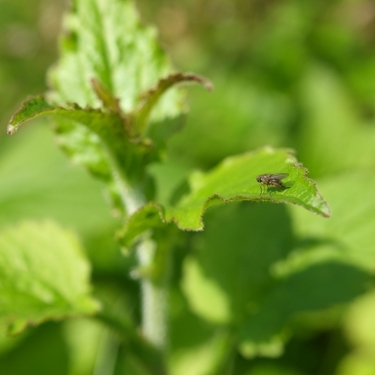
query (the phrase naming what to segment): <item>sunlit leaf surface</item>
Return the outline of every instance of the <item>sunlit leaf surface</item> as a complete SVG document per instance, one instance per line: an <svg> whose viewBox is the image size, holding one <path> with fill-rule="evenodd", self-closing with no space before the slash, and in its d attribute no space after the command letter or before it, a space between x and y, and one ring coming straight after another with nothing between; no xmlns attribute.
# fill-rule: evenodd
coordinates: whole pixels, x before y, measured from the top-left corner
<svg viewBox="0 0 375 375"><path fill-rule="evenodd" d="M0 235L0 322L11 331L18 331L28 324L37 324L43 321L53 319L60 319L70 316L96 313L98 306L90 294L89 274L90 267L82 252L79 242L73 234L60 228L52 222L37 223L31 222L26 222L20 225L3 230Z"/></svg>
<svg viewBox="0 0 375 375"><path fill-rule="evenodd" d="M258 151L228 158L212 170L206 173L194 173L190 179L190 191L174 204L168 204L161 206L156 203L151 203L145 206L135 213L128 223L123 234L125 244L132 241L143 229L156 223L155 216L160 216L164 222L174 221L180 229L189 230L202 230L204 225L202 217L207 208L213 205L226 202L245 201L250 201L284 203L292 203L303 207L323 217L328 217L330 212L327 204L317 190L316 185L313 181L306 177L307 170L299 164L291 151L282 149L278 150L267 148ZM284 187L263 186L257 182L256 177L266 173L287 173L288 175L283 181Z"/></svg>

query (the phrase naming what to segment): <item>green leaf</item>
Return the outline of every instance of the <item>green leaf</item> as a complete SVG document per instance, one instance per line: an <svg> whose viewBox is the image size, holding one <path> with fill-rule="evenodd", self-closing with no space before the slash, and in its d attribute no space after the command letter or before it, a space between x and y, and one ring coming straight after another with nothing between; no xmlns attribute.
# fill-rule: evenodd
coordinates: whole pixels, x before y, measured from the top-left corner
<svg viewBox="0 0 375 375"><path fill-rule="evenodd" d="M373 318L375 313L375 294L373 289L370 293L360 298L352 305L347 314L344 321L344 331L352 349L344 358L340 364L336 375L348 375L352 374L361 375L373 374L375 370L374 348L375 344L375 322Z"/></svg>
<svg viewBox="0 0 375 375"><path fill-rule="evenodd" d="M219 373L231 363L231 356L233 353L233 342L230 330L218 330L216 326L209 323L190 311L188 304L176 287L171 292L170 343L170 373L177 375L183 375L190 374L199 375Z"/></svg>
<svg viewBox="0 0 375 375"><path fill-rule="evenodd" d="M50 375L52 370L54 375L62 375L73 374L71 364L72 352L69 348L67 342L64 327L60 324L50 323L28 330L23 334L10 337L5 335L7 342L17 342L18 345L14 346L11 350L3 350L0 357L0 367L3 374L21 375L26 373L42 375Z"/></svg>
<svg viewBox="0 0 375 375"><path fill-rule="evenodd" d="M14 134L21 124L31 119L46 116L50 116L60 118L83 125L96 136L90 141L98 143L98 137L104 144L104 150L109 150L117 159L121 163L126 163L126 159L129 151L126 147L128 140L123 120L118 113L111 111L104 111L97 109L87 108L83 109L74 104L68 108L58 107L49 105L41 95L30 99L23 103L21 107L11 119L7 129L8 134Z"/></svg>
<svg viewBox="0 0 375 375"><path fill-rule="evenodd" d="M281 205L246 203L238 203L227 205L219 210L213 210L207 214L207 223L204 233L196 234L197 250L184 262L184 274L182 286L192 309L198 314L208 320L220 324L229 324L240 321L250 311L256 309L274 281L270 273L272 266L286 257L293 247L293 239L290 219L285 207Z"/></svg>
<svg viewBox="0 0 375 375"><path fill-rule="evenodd" d="M4 229L0 234L0 320L2 324L6 325L9 331L18 331L29 324L38 324L49 319L62 319L66 317L87 314L92 314L98 311L98 303L90 296L89 271L89 265L83 254L79 243L73 234L62 229L52 222L46 222L38 224L33 222L26 222L18 226Z"/></svg>
<svg viewBox="0 0 375 375"><path fill-rule="evenodd" d="M145 171L146 165L159 157L165 147L165 141L169 136L172 128L176 128L175 123L170 121L185 111L183 94L179 91L167 90L180 83L197 82L211 89L211 84L207 80L193 74L172 73L172 68L167 57L159 47L154 29L143 26L132 1L113 0L109 2L94 0L76 0L69 15L66 16L65 33L62 40L61 57L50 73L50 85L52 89L44 100L41 96L27 100L13 117L8 126L8 133L13 134L21 124L30 119L46 115L54 117L59 143L71 158L87 167L94 175L105 181L115 207L119 212L132 211L147 199L135 192L141 188L152 194L151 182ZM145 134L144 129L150 130Z"/></svg>
<svg viewBox="0 0 375 375"><path fill-rule="evenodd" d="M319 185L332 206L332 216L329 221L323 224L315 218L300 211L292 208L295 224L296 235L301 239L301 247L294 257L294 262L299 263L305 262L304 259L319 258L328 253L351 262L369 271L373 270L375 266L375 234L374 230L375 224L375 202L373 198L374 194L375 177L372 170L360 169L327 177L321 180Z"/></svg>
<svg viewBox="0 0 375 375"><path fill-rule="evenodd" d="M298 136L300 156L314 171L314 175L332 174L349 168L372 167L375 155L373 145L375 141L374 118L370 116L364 116L364 112L358 108L358 101L353 100L353 94L348 92L347 84L339 75L336 70L330 70L326 67L321 65L312 65L305 75L301 83L301 90L300 101L306 119L302 124Z"/></svg>
<svg viewBox="0 0 375 375"><path fill-rule="evenodd" d="M349 264L334 262L326 262L326 263L314 265L300 272L294 274L281 281L272 289L268 292L257 312L248 318L239 331L239 337L243 354L250 356L255 355L257 345L269 342L281 333L294 315L301 312L322 310L336 305L350 302L359 295L365 292L370 281L370 275L360 269Z"/></svg>
<svg viewBox="0 0 375 375"><path fill-rule="evenodd" d="M58 116L84 125L103 140L109 144L115 143L115 146L126 139L126 134L122 120L117 113L109 111L105 112L101 110L87 108L83 109L75 105L68 108L58 107L49 105L42 96L38 96L29 99L23 103L21 107L10 120L7 130L8 134L14 134L22 123L32 119L44 116Z"/></svg>
<svg viewBox="0 0 375 375"><path fill-rule="evenodd" d="M181 229L187 229L196 230L203 229L202 215L206 208L218 203L242 200L255 200L297 204L313 212L325 217L329 217L329 210L326 203L317 191L315 183L306 177L307 170L299 164L291 151L267 148L256 152L228 158L207 174L198 174L191 177L191 192L180 200L176 206L167 208L165 215L167 221L174 220ZM261 194L259 184L256 180L256 176L267 173L282 173L290 174L283 182L287 189L270 189L265 193Z"/></svg>
<svg viewBox="0 0 375 375"><path fill-rule="evenodd" d="M37 126L28 128L15 138L9 139L1 149L0 180L0 227L16 223L27 218L42 220L46 218L50 218L68 226L86 237L92 237L93 230L97 235L103 230L112 231L116 222L109 211L107 202L103 194L101 184L93 179L85 172L66 163L66 158L54 145L52 131L42 123Z"/></svg>
<svg viewBox="0 0 375 375"><path fill-rule="evenodd" d="M281 274L277 270L278 265L294 255L298 243L293 236L292 227L293 223L285 207L268 203L263 205L242 203L227 206L219 210L214 210L207 215L207 224L204 233L197 233L194 242L198 245L194 252L185 260L182 287L193 311L207 321L223 326L231 326L236 328L242 352L247 356L259 354L269 356L280 355L288 335L284 333L294 334L287 326L297 313L314 311L329 308L349 302L365 291L370 280L369 274L352 264L330 259L322 259L319 264L306 262L303 268L296 268L287 274Z"/></svg>
<svg viewBox="0 0 375 375"><path fill-rule="evenodd" d="M86 166L93 174L106 182L111 197L115 207L120 211L124 209L121 195L125 179L121 180L119 174L127 173L126 179L131 179L131 174L142 174L142 168L134 162L142 162L147 146L141 143L130 142L125 128L124 121L118 113L111 110L106 110L87 108L83 109L74 104L67 108L52 106L47 103L42 96L32 98L25 102L12 118L8 126L8 133L13 134L21 124L28 120L44 116L49 116L55 118L57 125L57 131L60 135L59 142L62 148L77 162ZM131 159L130 154L136 156ZM133 160L133 165L128 161Z"/></svg>
<svg viewBox="0 0 375 375"><path fill-rule="evenodd" d="M76 0L71 12L65 18L65 33L62 39L60 60L50 73L50 83L53 89L50 96L51 100L59 105L66 103L75 103L82 107L87 105L95 107L100 106L100 101L95 90L92 85L92 79L98 80L113 96L119 100L119 105L123 112L128 113L134 109L141 93L156 85L160 78L166 76L171 73L172 67L166 56L157 43L157 37L155 29L142 25L134 5L133 1L114 0L110 1L90 0ZM182 93L178 91L169 91L160 101L153 112L153 119L157 120L178 115L183 107Z"/></svg>
<svg viewBox="0 0 375 375"><path fill-rule="evenodd" d="M215 168L207 173L194 173L190 179L190 192L182 197L176 204L161 206L155 203L150 203L144 206L131 217L122 234L126 246L140 234L142 229L156 224L155 217L160 215L165 223L174 221L181 230L203 230L202 216L208 207L225 202L246 201L266 201L278 203L292 203L303 207L323 217L329 217L330 213L328 206L317 190L314 182L306 177L307 170L299 164L290 150L266 148L255 152L227 158ZM263 189L256 180L256 176L267 173L282 173L290 174L283 182L286 188L279 189L275 188ZM149 224L144 221L149 219Z"/></svg>
<svg viewBox="0 0 375 375"><path fill-rule="evenodd" d="M182 73L175 73L177 74L172 74L165 78L159 80L157 86L148 90L140 96L138 105L133 114L136 122L134 130L140 134L144 133L148 124L151 112L155 106L160 100L164 93L170 88L178 84L185 83L197 83L203 85L207 90L212 91L213 89L212 83L206 79L197 75L189 73L184 74Z"/></svg>

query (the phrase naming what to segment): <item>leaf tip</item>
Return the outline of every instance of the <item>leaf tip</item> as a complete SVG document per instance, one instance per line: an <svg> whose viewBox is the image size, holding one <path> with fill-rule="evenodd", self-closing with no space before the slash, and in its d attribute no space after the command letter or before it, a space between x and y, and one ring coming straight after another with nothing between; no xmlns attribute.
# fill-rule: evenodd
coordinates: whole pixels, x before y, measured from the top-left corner
<svg viewBox="0 0 375 375"><path fill-rule="evenodd" d="M322 211L322 214L324 218L330 218L331 216L331 212L329 207L328 204L326 204Z"/></svg>
<svg viewBox="0 0 375 375"><path fill-rule="evenodd" d="M7 129L7 133L8 135L12 135L17 131L18 127L11 124L8 124Z"/></svg>
<svg viewBox="0 0 375 375"><path fill-rule="evenodd" d="M214 86L212 82L207 78L193 73L187 73L182 75L183 78L184 76L184 80L193 82L197 83L201 85L206 89L211 92L214 90Z"/></svg>

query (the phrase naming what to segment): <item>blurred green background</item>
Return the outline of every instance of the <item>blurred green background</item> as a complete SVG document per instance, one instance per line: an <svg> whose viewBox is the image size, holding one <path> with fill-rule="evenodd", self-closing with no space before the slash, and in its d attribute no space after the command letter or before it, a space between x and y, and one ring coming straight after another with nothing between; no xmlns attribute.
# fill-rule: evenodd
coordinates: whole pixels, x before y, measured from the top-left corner
<svg viewBox="0 0 375 375"><path fill-rule="evenodd" d="M169 1L138 0L138 5L145 22L155 24L160 32L160 41L170 55L178 70L195 72L211 79L216 89L210 94L198 88L189 89L190 114L182 131L173 137L167 152L181 168L210 168L225 157L266 145L295 148L298 158L310 171L310 176L317 180L333 211L331 222L307 220L305 227L295 226L296 232L308 235L325 232L341 236L346 246L358 246L363 252L356 261L375 271L374 229L375 213L374 201L375 121L375 2L368 0L192 0ZM0 120L3 125L0 134L0 228L27 219L52 218L79 233L93 265L93 277L100 287L116 295L116 285L130 289L125 305L137 317L137 286L126 275L133 263L132 259L123 258L112 239L118 221L112 217L100 184L90 178L84 170L73 166L56 147L47 121L29 124L13 137L6 136L6 124L25 97L46 91L45 72L57 58L57 40L62 14L67 4L61 0L1 0L0 5ZM310 324L320 326L320 333L305 332L291 341L284 356L277 360L259 359L251 363L240 357L237 375L307 374L375 375L375 297L370 293L353 305L338 327L326 319L323 323L315 316ZM76 321L64 324L48 323L13 339L0 338L0 373L10 375L37 373L80 375L92 373L92 367L100 368L100 359L95 353L100 343L109 339L100 327L86 321ZM202 337L211 332L213 327L190 314L184 321L197 328ZM210 350L201 346L194 356L185 355L186 367L199 356L210 356ZM175 310L182 309L185 303L178 290L172 297ZM185 336L181 348L195 345ZM134 368L124 365L129 374L138 374ZM118 343L112 338L113 350L118 350ZM177 367L184 373L182 360Z"/></svg>

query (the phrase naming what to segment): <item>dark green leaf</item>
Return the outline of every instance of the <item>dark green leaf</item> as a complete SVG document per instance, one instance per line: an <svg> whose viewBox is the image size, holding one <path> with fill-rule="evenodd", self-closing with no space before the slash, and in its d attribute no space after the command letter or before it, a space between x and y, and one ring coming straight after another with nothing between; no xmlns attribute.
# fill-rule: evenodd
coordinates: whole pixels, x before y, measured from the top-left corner
<svg viewBox="0 0 375 375"><path fill-rule="evenodd" d="M246 313L256 308L273 283L269 270L278 262L284 259L293 247L293 239L290 219L284 206L271 204L237 203L207 213L207 225L203 234L197 234L198 247L195 254L187 259L184 266L183 288L194 311L204 318L217 323L228 324L241 320Z"/></svg>
<svg viewBox="0 0 375 375"><path fill-rule="evenodd" d="M348 264L336 262L329 262L318 264L288 277L273 288L267 295L257 312L249 318L240 330L241 347L244 354L251 356L257 352L257 345L269 342L277 335L281 333L285 326L296 313L323 309L350 302L365 291L370 281L370 275L356 267Z"/></svg>
<svg viewBox="0 0 375 375"><path fill-rule="evenodd" d="M353 264L345 263L345 256L342 260L321 258L318 264L315 259L308 259L302 264L289 268L289 272L279 272L294 257L298 243L293 237L291 220L284 206L247 204L237 205L231 205L208 214L206 231L198 236L194 243L198 244L195 254L186 259L184 266L183 288L193 311L212 323L224 325L236 325L239 331L242 350L248 356L258 354L275 356L281 354L284 342L287 337L282 335L285 328L296 313L316 311L352 301L355 297L365 291L370 279L368 274Z"/></svg>

